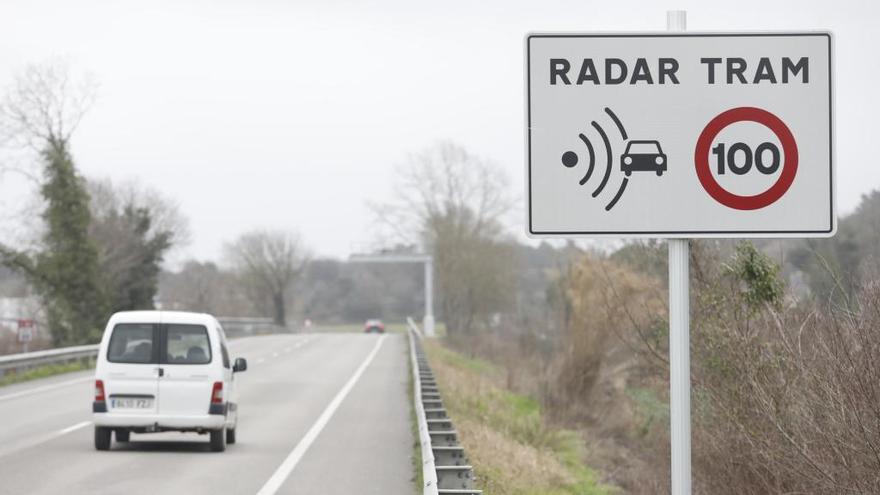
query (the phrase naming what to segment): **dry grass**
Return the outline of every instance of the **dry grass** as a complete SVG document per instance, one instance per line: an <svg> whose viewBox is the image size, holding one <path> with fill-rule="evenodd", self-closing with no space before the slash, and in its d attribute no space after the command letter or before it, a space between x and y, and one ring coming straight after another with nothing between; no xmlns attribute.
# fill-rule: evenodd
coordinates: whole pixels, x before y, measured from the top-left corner
<svg viewBox="0 0 880 495"><path fill-rule="evenodd" d="M694 370L697 381L697 398L704 404L695 417L695 438L696 480L704 493L723 494L754 493L831 493L880 494L880 367L876 366L880 358L880 291L874 289L864 292L859 307L851 311L826 314L806 308L786 309L779 313L772 312L716 328L706 325L696 344Z"/></svg>
<svg viewBox="0 0 880 495"><path fill-rule="evenodd" d="M694 493L715 495L766 494L880 494L880 284L874 281L842 307L785 297L776 267L758 251L745 245L733 251L707 242L692 244L692 344ZM558 329L555 334L510 326L455 341L455 348L495 363L467 359L434 343L429 350L448 405L487 493L515 494L595 493L609 490L596 487L595 475L583 467L583 458L621 492L636 495L669 493L669 434L665 296L661 278L612 261L587 256L561 274L554 307L558 315L549 328ZM578 429L580 436L545 425L545 416L557 425ZM528 397L540 397L544 411Z"/></svg>
<svg viewBox="0 0 880 495"><path fill-rule="evenodd" d="M580 436L573 432L546 425L538 403L529 397L512 393L504 388L505 375L503 371L483 361L467 358L448 349L436 341L427 343L426 348L446 405L477 475L479 484L487 493L503 495L554 495L573 494L586 495L616 493L613 488L599 484L593 472L583 463L584 451Z"/></svg>

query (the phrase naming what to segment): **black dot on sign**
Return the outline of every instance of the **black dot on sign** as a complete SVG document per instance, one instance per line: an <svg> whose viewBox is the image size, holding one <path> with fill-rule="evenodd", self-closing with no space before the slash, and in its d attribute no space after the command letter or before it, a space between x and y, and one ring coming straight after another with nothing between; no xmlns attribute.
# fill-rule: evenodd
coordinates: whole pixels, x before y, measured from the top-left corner
<svg viewBox="0 0 880 495"><path fill-rule="evenodd" d="M578 162L578 157L576 153L571 151L566 151L562 156L562 162L564 166L570 168L576 166Z"/></svg>

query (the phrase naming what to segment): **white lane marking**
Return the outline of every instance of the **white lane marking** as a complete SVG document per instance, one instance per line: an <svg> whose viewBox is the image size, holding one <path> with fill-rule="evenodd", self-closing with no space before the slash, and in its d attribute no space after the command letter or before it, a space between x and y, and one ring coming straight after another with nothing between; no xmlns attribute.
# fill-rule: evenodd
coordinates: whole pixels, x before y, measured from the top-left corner
<svg viewBox="0 0 880 495"><path fill-rule="evenodd" d="M277 357L280 355L276 352L273 352L272 357Z"/></svg>
<svg viewBox="0 0 880 495"><path fill-rule="evenodd" d="M377 342L373 349L347 382L328 405L317 420L258 492L257 495L274 495L288 477L317 438L376 355L384 342L385 334Z"/></svg>
<svg viewBox="0 0 880 495"><path fill-rule="evenodd" d="M260 358L256 360L257 363L261 363L265 362L265 358Z"/></svg>
<svg viewBox="0 0 880 495"><path fill-rule="evenodd" d="M0 401L31 395L66 387L75 384L94 380L94 375L80 378L38 387L0 396Z"/></svg>
<svg viewBox="0 0 880 495"><path fill-rule="evenodd" d="M285 347L284 350L284 352L289 352L291 351L291 347Z"/></svg>
<svg viewBox="0 0 880 495"><path fill-rule="evenodd" d="M58 435L63 435L80 429L91 425L93 423L90 421L84 421L82 422L63 429L58 432Z"/></svg>

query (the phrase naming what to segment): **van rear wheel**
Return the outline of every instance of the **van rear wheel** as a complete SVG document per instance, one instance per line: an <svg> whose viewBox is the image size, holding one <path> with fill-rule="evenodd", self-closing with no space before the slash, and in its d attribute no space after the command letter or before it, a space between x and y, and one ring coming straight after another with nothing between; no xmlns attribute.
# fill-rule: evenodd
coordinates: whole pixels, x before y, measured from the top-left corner
<svg viewBox="0 0 880 495"><path fill-rule="evenodd" d="M229 444L235 444L236 442L236 428L226 429L226 443Z"/></svg>
<svg viewBox="0 0 880 495"><path fill-rule="evenodd" d="M210 433L210 446L212 451L217 452L223 452L226 447L226 428L222 428L218 430L212 430Z"/></svg>
<svg viewBox="0 0 880 495"><path fill-rule="evenodd" d="M105 427L96 426L94 430L94 445L96 450L103 451L109 450L111 442L112 429Z"/></svg>

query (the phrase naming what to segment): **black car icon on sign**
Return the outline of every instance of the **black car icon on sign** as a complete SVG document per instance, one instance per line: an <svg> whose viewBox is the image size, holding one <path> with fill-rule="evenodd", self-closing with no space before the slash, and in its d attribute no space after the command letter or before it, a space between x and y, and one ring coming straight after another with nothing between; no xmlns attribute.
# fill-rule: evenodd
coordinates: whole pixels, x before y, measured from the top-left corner
<svg viewBox="0 0 880 495"><path fill-rule="evenodd" d="M633 140L628 142L627 146L624 153L621 157L621 170L629 177L633 171L653 171L660 177L667 169L667 156L663 153L658 141L650 140Z"/></svg>

